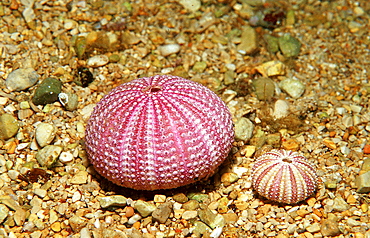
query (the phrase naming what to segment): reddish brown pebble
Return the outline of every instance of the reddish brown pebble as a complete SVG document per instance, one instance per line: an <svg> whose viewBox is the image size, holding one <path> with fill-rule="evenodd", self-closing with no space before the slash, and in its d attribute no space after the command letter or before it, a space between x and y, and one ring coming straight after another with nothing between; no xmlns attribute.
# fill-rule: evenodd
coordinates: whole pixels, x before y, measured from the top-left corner
<svg viewBox="0 0 370 238"><path fill-rule="evenodd" d="M125 216L129 218L130 217L134 215L134 209L131 207L129 206L125 208L126 214L125 212Z"/></svg>
<svg viewBox="0 0 370 238"><path fill-rule="evenodd" d="M364 146L363 152L366 154L370 154L370 144L368 144Z"/></svg>

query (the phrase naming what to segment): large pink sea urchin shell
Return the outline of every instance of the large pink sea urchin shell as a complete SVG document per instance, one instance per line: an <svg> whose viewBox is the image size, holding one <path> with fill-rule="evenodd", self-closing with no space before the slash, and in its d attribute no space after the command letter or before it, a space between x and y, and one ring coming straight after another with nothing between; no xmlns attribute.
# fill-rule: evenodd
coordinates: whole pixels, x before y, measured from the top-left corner
<svg viewBox="0 0 370 238"><path fill-rule="evenodd" d="M269 152L265 153L256 159L252 169L252 181L254 189L261 195L273 201L289 204L293 204L301 201L307 198L316 190L317 184L317 176L316 171L313 166L309 163L305 157L296 152L284 150L272 150Z"/></svg>
<svg viewBox="0 0 370 238"><path fill-rule="evenodd" d="M223 162L232 146L234 135L230 112L222 100L213 92L200 84L180 77L163 75L157 75L152 77L140 78L116 87L97 104L88 122L86 130L86 149L92 163L97 171L112 182L122 186L139 190L146 190L169 189L189 184L213 174L216 168Z"/></svg>

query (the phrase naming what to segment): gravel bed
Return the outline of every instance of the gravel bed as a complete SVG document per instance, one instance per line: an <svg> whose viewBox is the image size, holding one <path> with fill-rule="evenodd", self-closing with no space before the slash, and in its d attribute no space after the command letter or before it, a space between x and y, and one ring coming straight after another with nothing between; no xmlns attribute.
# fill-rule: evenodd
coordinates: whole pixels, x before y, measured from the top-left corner
<svg viewBox="0 0 370 238"><path fill-rule="evenodd" d="M370 3L366 1L337 0L329 1L301 0L277 1L247 0L172 0L102 1L98 0L64 1L7 0L0 3L0 237L84 237L131 237L136 238L187 237L357 237L370 237L370 196L370 35ZM116 186L97 174L87 158L84 146L84 134L86 123L96 103L113 88L133 79L158 74L168 74L180 76L201 83L215 92L225 101L233 116L236 138L229 156L212 178L187 186L170 190L149 192L132 190ZM274 148L297 151L315 165L319 178L319 187L311 197L297 204L279 204L261 197L252 189L251 170L255 157Z"/></svg>

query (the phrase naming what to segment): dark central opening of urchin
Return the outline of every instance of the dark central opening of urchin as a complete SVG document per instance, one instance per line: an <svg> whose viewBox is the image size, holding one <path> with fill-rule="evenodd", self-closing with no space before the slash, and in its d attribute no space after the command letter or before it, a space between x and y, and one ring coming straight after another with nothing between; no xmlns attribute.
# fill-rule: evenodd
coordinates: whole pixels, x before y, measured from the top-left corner
<svg viewBox="0 0 370 238"><path fill-rule="evenodd" d="M151 86L151 85L147 87L143 89L142 88L142 92L153 93L158 92L162 90L162 86Z"/></svg>
<svg viewBox="0 0 370 238"><path fill-rule="evenodd" d="M284 162L289 163L293 163L293 162L292 158L286 157L285 157L281 160Z"/></svg>

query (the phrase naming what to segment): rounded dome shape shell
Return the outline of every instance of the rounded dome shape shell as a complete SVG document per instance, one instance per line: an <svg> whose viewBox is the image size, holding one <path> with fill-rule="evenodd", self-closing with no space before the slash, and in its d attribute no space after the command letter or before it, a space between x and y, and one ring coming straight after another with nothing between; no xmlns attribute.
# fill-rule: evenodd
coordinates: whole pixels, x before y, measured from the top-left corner
<svg viewBox="0 0 370 238"><path fill-rule="evenodd" d="M189 184L211 175L227 156L232 146L234 134L231 116L229 111L224 102L213 92L201 84L177 76L157 75L152 77L139 78L116 87L97 104L87 124L85 141L88 155L97 172L114 183L124 187L140 190L170 189Z"/></svg>
<svg viewBox="0 0 370 238"><path fill-rule="evenodd" d="M310 196L317 188L317 175L314 166L303 156L295 152L287 150L278 150L274 149L258 157L253 165L251 174L253 187L259 194L273 201L289 204L293 204L304 200Z"/></svg>

